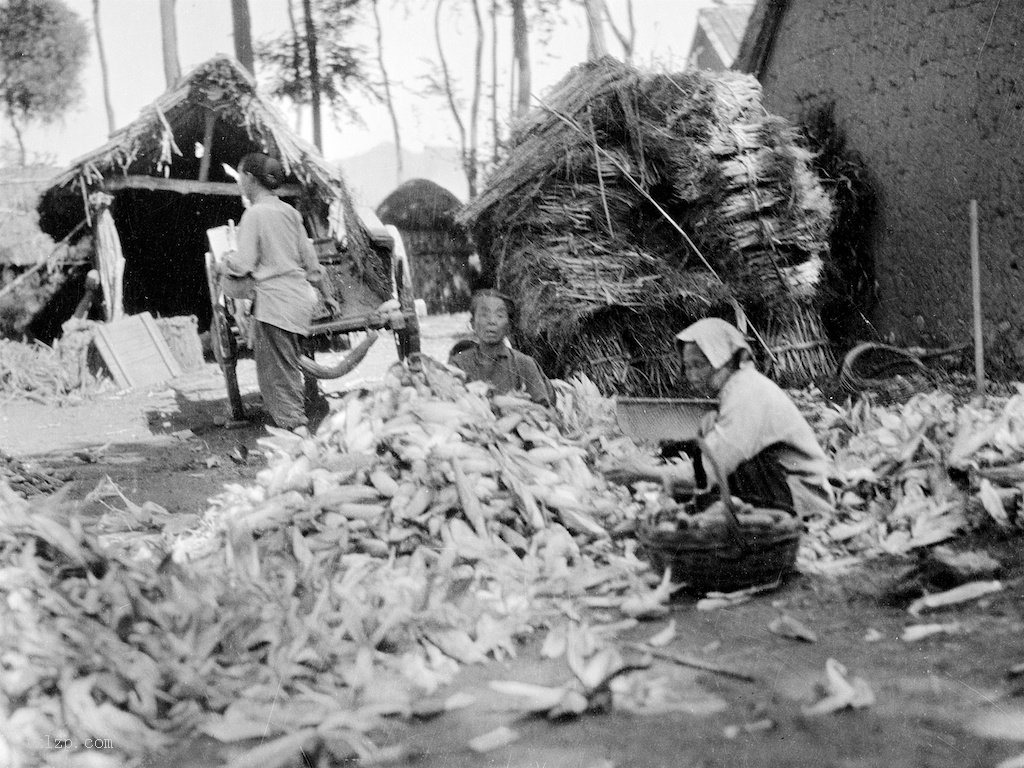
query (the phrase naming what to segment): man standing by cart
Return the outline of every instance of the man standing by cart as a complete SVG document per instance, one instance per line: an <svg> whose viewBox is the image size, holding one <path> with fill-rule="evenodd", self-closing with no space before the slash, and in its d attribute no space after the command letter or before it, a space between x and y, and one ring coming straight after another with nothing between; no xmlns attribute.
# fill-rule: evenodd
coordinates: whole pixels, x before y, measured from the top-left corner
<svg viewBox="0 0 1024 768"><path fill-rule="evenodd" d="M253 348L258 383L266 411L276 427L308 432L309 418L307 408L326 412L316 379L305 378L300 363L303 342L308 335L319 293L332 314L337 311L337 305L324 281L324 271L308 238L299 212L273 193L284 181L284 171L280 162L263 153L252 153L243 157L237 168L239 187L249 204L240 221L237 232L237 250L228 253L223 261L227 280L251 278L253 285Z"/></svg>

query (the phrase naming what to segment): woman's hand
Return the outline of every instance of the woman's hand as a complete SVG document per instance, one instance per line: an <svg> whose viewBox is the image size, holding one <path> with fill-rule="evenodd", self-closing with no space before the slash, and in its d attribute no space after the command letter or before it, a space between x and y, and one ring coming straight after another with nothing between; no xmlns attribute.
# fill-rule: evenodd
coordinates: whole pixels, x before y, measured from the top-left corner
<svg viewBox="0 0 1024 768"><path fill-rule="evenodd" d="M642 481L660 482L662 478L658 468L635 457L631 457L624 460L617 466L605 471L605 477L612 482L624 485Z"/></svg>

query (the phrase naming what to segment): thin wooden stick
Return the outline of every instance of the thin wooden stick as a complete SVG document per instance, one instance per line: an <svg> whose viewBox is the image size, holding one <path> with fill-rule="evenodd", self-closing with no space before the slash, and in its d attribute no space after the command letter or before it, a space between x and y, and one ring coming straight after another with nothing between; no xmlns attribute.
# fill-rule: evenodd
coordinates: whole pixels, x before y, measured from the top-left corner
<svg viewBox="0 0 1024 768"><path fill-rule="evenodd" d="M688 667L715 674L753 683L760 682L759 678L748 673L726 667L705 662L692 657L655 648L643 643L625 643L628 647L641 652L649 653L655 657Z"/></svg>
<svg viewBox="0 0 1024 768"><path fill-rule="evenodd" d="M33 274L49 264L50 259L78 232L86 225L86 220L82 219L60 242L59 241L45 258L23 273L6 285L0 288L0 297L1 297L12 291L20 284Z"/></svg>
<svg viewBox="0 0 1024 768"><path fill-rule="evenodd" d="M977 199L971 199L969 208L970 222L970 245L974 339L975 379L977 391L982 392L985 388L983 321L981 301L980 270L980 259Z"/></svg>

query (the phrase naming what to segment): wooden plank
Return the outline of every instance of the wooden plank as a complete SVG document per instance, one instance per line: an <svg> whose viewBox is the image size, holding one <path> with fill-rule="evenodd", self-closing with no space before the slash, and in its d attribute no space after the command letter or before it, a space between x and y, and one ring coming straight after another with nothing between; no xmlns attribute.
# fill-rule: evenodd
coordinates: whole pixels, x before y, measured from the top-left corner
<svg viewBox="0 0 1024 768"><path fill-rule="evenodd" d="M154 319L148 312L143 312L139 316L150 337L152 344L157 351L166 368L170 371L172 378L180 376L182 372L181 368L177 360L174 356Z"/></svg>
<svg viewBox="0 0 1024 768"><path fill-rule="evenodd" d="M195 194L229 196L239 197L241 193L237 184L232 182L214 182L183 179L169 179L144 175L120 176L105 180L103 190L110 192L131 189L168 192L180 194ZM295 184L282 186L273 192L280 197L299 197L302 193L301 187Z"/></svg>
<svg viewBox="0 0 1024 768"><path fill-rule="evenodd" d="M147 311L138 315L133 315L109 324L98 326L95 338L97 348L117 384L124 388L148 386L161 383L181 374L181 369L162 336L152 317Z"/></svg>

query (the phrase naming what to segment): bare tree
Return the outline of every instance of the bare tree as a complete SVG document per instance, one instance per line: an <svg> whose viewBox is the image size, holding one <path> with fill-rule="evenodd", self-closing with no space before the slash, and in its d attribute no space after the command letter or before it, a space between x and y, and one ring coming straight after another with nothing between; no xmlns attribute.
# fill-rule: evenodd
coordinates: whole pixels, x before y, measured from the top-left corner
<svg viewBox="0 0 1024 768"><path fill-rule="evenodd" d="M93 22L101 74L103 96L108 125L108 133L112 134L116 128L116 121L110 94L109 79L109 73L101 31L100 14L100 0L93 0L92 6L93 10Z"/></svg>
<svg viewBox="0 0 1024 768"><path fill-rule="evenodd" d="M303 59L301 48L300 36L295 18L293 0L287 0L287 10L291 34L292 46L291 50L293 71L297 73L301 71ZM296 104L296 133L301 134L303 108L301 103Z"/></svg>
<svg viewBox="0 0 1024 768"><path fill-rule="evenodd" d="M160 0L161 37L162 41L163 62L166 82L168 88L172 87L181 76L181 69L178 54L177 32L175 10L176 0Z"/></svg>
<svg viewBox="0 0 1024 768"><path fill-rule="evenodd" d="M623 50L623 58L627 63L631 62L635 46L635 39L636 33L634 13L633 0L626 0L627 27L625 32L619 28L614 19L608 11L606 6L605 11L609 24L612 30Z"/></svg>
<svg viewBox="0 0 1024 768"><path fill-rule="evenodd" d="M358 10L363 0L302 0L303 18L300 22L288 1L290 30L255 46L255 59L260 62L266 89L271 95L288 100L298 107L311 106L314 144L322 151L322 123L324 107L328 107L335 118L341 115L357 123L361 118L350 95L357 89L375 101L381 97L363 66L364 50L352 43L351 32L359 21Z"/></svg>
<svg viewBox="0 0 1024 768"><path fill-rule="evenodd" d="M458 131L461 155L465 156L467 148L467 135L464 123L455 100L454 88L443 45L441 30L442 9L444 4L444 0L437 0L435 7L434 22L434 32L442 78L442 88Z"/></svg>
<svg viewBox="0 0 1024 768"><path fill-rule="evenodd" d="M404 176L403 161L403 153L398 119L394 104L389 76L385 64L384 54L383 31L378 6L378 0L370 0L376 28L376 39L378 64L381 74L386 107L391 121L395 144L396 162L396 175L398 185L402 182Z"/></svg>
<svg viewBox="0 0 1024 768"><path fill-rule="evenodd" d="M604 17L607 11L604 0L583 0L584 7L587 19L588 36L587 59L594 60L607 55L607 47L604 35Z"/></svg>
<svg viewBox="0 0 1024 768"><path fill-rule="evenodd" d="M250 74L254 74L254 57L251 28L251 18L248 0L231 0L231 4L235 57L238 61Z"/></svg>
<svg viewBox="0 0 1024 768"><path fill-rule="evenodd" d="M520 116L529 111L531 94L531 70L529 54L528 25L525 7L525 0L511 0L513 23L512 27L513 49L516 77L515 99L513 111L515 116Z"/></svg>
<svg viewBox="0 0 1024 768"><path fill-rule="evenodd" d="M472 93L468 115L468 126L461 113L456 94L456 88L445 52L442 34L442 12L445 0L437 0L435 7L434 22L434 33L441 73L440 83L435 83L434 87L443 93L446 99L458 132L461 160L468 187L470 198L477 194L479 134L478 130L483 74L484 27L478 0L471 0L477 38L474 50L474 59Z"/></svg>
<svg viewBox="0 0 1024 768"><path fill-rule="evenodd" d="M474 54L474 66L473 87L470 110L469 125L469 140L468 155L464 161L467 171L468 191L471 198L476 196L477 189L478 161L478 119L480 106L484 36L484 29L478 0L471 0L477 37Z"/></svg>
<svg viewBox="0 0 1024 768"><path fill-rule="evenodd" d="M314 20L311 0L303 0L305 38L308 60L310 93L313 127L313 141L317 149L322 153L321 94L321 88L317 49L317 34Z"/></svg>
<svg viewBox="0 0 1024 768"><path fill-rule="evenodd" d="M498 32L497 20L499 11L498 0L491 0L490 13L491 23L490 27L492 48L491 53L491 113L492 145L491 162L496 165L499 159L499 153L500 139L498 117Z"/></svg>

